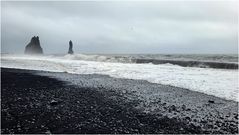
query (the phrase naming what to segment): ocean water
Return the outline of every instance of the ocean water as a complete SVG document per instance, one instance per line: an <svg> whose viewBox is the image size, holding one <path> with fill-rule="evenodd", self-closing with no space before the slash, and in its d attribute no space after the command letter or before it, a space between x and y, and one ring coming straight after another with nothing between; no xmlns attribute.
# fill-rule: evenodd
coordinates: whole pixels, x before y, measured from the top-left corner
<svg viewBox="0 0 239 135"><path fill-rule="evenodd" d="M167 85L184 88L194 91L200 92L230 100L238 101L239 86L238 85L238 55L162 55L150 55L146 54L130 55L87 55L83 54L65 55L52 55L32 56L24 55L2 54L1 57L1 67L17 68L58 72L66 72L76 74L100 74L107 75L118 78L137 79L149 81L149 82Z"/></svg>
<svg viewBox="0 0 239 135"><path fill-rule="evenodd" d="M238 69L238 55L236 54L219 54L215 55L215 54L200 55L186 54L188 55L176 54L126 54L116 55L112 54L104 55L90 55L76 54L74 55L67 55L66 58L77 60L97 61L104 62L111 62L130 63L134 63L151 64L149 63L156 64L166 64L168 63L185 67L193 67L210 68L231 69ZM62 56L60 55L54 55L57 56Z"/></svg>

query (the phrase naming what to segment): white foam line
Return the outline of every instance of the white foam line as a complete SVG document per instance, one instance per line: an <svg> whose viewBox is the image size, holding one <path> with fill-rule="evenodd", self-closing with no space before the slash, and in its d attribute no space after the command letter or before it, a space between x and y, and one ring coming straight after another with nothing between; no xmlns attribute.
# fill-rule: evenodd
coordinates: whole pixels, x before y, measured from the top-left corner
<svg viewBox="0 0 239 135"><path fill-rule="evenodd" d="M231 100L238 101L238 95L239 91L238 82L238 70L215 69L205 68L188 67L184 67L168 64L155 65L151 64L140 64L118 63L114 63L91 61L73 60L67 59L64 57L42 56L36 56L32 57L20 56L5 55L1 57L2 61L1 66L4 67L25 69L42 70L46 71L65 72L73 73L78 74L100 74L109 75L113 77L120 78L135 79L139 79L146 80L150 82L174 86L188 89Z"/></svg>

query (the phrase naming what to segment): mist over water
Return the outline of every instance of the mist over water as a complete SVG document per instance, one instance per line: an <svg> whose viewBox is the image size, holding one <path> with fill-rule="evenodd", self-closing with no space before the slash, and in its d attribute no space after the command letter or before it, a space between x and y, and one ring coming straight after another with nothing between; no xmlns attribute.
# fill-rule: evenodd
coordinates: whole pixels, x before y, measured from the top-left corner
<svg viewBox="0 0 239 135"><path fill-rule="evenodd" d="M80 60L91 61L106 62L127 63L149 64L171 64L186 67L193 67L208 68L229 69L238 69L238 55L236 54L85 54L77 53L73 55L59 54L45 54L42 56L47 56L72 60ZM2 53L3 56L7 56L7 53ZM16 56L20 56L22 55L18 55Z"/></svg>

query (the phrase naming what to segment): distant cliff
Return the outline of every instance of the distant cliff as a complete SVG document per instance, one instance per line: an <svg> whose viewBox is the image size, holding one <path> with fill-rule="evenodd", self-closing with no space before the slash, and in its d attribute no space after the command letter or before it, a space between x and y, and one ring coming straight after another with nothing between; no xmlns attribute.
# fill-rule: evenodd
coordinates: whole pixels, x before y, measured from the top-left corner
<svg viewBox="0 0 239 135"><path fill-rule="evenodd" d="M33 37L32 38L30 42L25 48L25 54L43 54L43 50L40 45L39 37L37 36L36 38L35 36Z"/></svg>

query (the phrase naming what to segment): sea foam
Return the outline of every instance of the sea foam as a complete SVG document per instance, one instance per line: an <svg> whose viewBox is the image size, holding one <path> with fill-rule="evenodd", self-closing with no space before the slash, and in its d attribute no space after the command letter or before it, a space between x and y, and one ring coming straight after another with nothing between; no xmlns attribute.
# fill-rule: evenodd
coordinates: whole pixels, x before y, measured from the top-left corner
<svg viewBox="0 0 239 135"><path fill-rule="evenodd" d="M58 72L66 72L76 74L100 74L107 75L118 78L137 79L145 80L150 82L184 88L191 90L200 92L230 100L239 101L238 98L239 89L238 84L238 70L218 69L208 68L188 67L184 67L176 65L170 64L145 64L110 62L94 61L82 60L78 60L79 58L74 59L74 57L87 57L83 55L81 56L67 55L62 57L50 56L37 56L15 55L11 55L2 55L1 60L1 67L38 70ZM104 57L96 56L91 56L95 58L87 58L90 60L99 57L99 59L105 59Z"/></svg>

